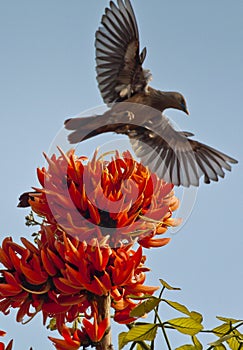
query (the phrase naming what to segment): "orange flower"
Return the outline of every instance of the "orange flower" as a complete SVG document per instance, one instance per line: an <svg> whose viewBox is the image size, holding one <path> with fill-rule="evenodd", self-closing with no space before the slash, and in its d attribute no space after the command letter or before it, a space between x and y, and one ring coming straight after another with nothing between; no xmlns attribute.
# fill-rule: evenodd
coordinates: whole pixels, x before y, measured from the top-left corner
<svg viewBox="0 0 243 350"><path fill-rule="evenodd" d="M90 245L57 229L55 225L42 224L39 233L39 238L36 246L22 237L23 246L14 243L11 238L5 238L0 249L0 262L7 268L1 272L2 276L0 286L0 310L6 314L13 308L18 308L17 321L21 322L26 316L32 318L40 311L43 315L44 321L49 317L55 318L57 328L61 333L65 323L75 321L81 313L86 318L93 317L96 310L92 295L101 296L111 295L112 305L116 313L120 313L122 308L133 308L137 305L131 300L130 295L141 296L148 294L153 294L157 287L149 287L144 285L145 279L145 273L150 270L144 266L145 258L142 253L142 246L134 251L131 244L115 248L111 248L105 241L100 245L97 239L93 239ZM100 338L103 329L102 322L97 329L95 318L93 326L88 327L89 323L84 321L89 338L93 341ZM129 318L123 318L123 322L130 322ZM92 311L88 314L88 310Z"/></svg>
<svg viewBox="0 0 243 350"><path fill-rule="evenodd" d="M102 321L98 322L96 312L94 312L93 316L94 320L93 323L92 323L86 319L83 319L83 328L84 330L88 335L92 343L97 343L101 341L104 336L105 333L109 324L109 320L106 318L105 317Z"/></svg>
<svg viewBox="0 0 243 350"><path fill-rule="evenodd" d="M13 340L11 340L8 344L6 348L4 344L5 343L0 342L0 350L12 350ZM1 330L0 331L0 336L5 336L6 334L7 333Z"/></svg>
<svg viewBox="0 0 243 350"><path fill-rule="evenodd" d="M163 246L169 242L169 238L156 238L166 231L169 226L177 225L178 221L172 218L172 213L178 206L178 200L174 195L173 186L159 179L146 168L132 158L129 152L125 152L121 158L117 152L114 159L109 162L96 158L96 153L91 161L87 162L85 157L76 157L73 150L65 154L60 150L62 156L47 158L48 168L38 169L38 177L42 188L35 188L28 200L33 210L44 219L36 236L36 245L22 237L22 246L13 242L10 237L5 238L0 249L0 261L6 268L1 270L0 285L0 311L8 315L11 308L18 308L17 321L23 321L24 317L32 318L39 312L43 313L44 324L48 318L54 318L56 327L64 339L50 338L59 350L76 349L100 342L104 336L109 325L107 316L99 316L97 307L99 298L108 297L115 311L114 320L120 323L130 323L136 319L129 316L132 309L141 302L135 299L155 292L159 288L144 285L148 268L144 266L145 260L142 251L142 246L147 248ZM66 327L66 323L75 321L82 316L83 320L82 330L77 331ZM134 242L139 242L138 250L132 249Z"/></svg>
<svg viewBox="0 0 243 350"><path fill-rule="evenodd" d="M57 350L75 350L80 349L81 345L85 346L85 343L88 347L90 342L86 341L86 337L82 331L78 330L74 330L65 326L64 325L62 332L63 339L64 340L51 337L48 338L53 342Z"/></svg>
<svg viewBox="0 0 243 350"><path fill-rule="evenodd" d="M55 346L57 350L74 350L78 349L82 346L85 347L92 346L100 342L104 336L107 329L109 325L109 321L108 318L104 318L104 319L98 322L97 310L93 312L93 323L85 318L83 319L83 323L82 330L75 330L71 328L64 326L61 333L64 339L60 339L49 337Z"/></svg>
<svg viewBox="0 0 243 350"><path fill-rule="evenodd" d="M63 324L67 321L71 322L76 319L81 312L85 312L90 305L84 288L74 289L69 290L69 293L64 293L55 286L54 279L61 275L60 268L56 263L57 260L65 268L65 262L56 251L50 250L55 244L55 238L48 236L50 246L46 246L46 238L43 231L42 237L43 241L38 242L39 246L37 247L22 237L22 241L25 246L23 247L13 242L11 238L5 238L0 249L0 261L7 269L2 271L2 276L0 286L0 309L3 313L8 314L11 307L18 309L16 318L18 322L22 322L25 316L33 318L37 312L43 311L44 320L48 317L56 317L57 321L57 326L60 330ZM52 263L54 269L49 269ZM30 311L33 307L35 311ZM46 254L50 251L50 255Z"/></svg>
<svg viewBox="0 0 243 350"><path fill-rule="evenodd" d="M179 203L173 192L173 185L165 183L141 164L134 160L129 152L124 152L122 157L117 153L112 161L108 162L101 159L96 159L97 154L95 153L93 159L87 162L85 157L77 157L72 150L65 154L60 150L61 154L58 158L54 155L50 158L46 157L48 164L48 168L37 169L37 175L42 188L35 188L36 192L30 194L29 203L33 210L40 216L45 218L46 222L65 232L89 243L94 237L100 241L109 237L108 242L110 246L119 246L120 242L128 244L136 239L138 243L145 247L163 246L169 242L169 238L155 239L153 237L166 231L168 226L176 226L179 222L171 218L173 211L178 207Z"/></svg>
<svg viewBox="0 0 243 350"><path fill-rule="evenodd" d="M117 310L115 313L114 317L114 321L121 324L128 324L135 321L136 319L135 317L131 317L130 314L133 308L137 306L138 305L134 303L130 303L129 305L121 310Z"/></svg>

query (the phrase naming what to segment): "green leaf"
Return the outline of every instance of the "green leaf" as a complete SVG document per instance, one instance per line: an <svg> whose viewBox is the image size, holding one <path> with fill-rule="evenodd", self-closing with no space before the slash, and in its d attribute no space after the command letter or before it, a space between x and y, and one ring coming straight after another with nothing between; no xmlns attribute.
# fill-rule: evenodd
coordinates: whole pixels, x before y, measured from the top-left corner
<svg viewBox="0 0 243 350"><path fill-rule="evenodd" d="M203 348L202 344L200 342L196 336L192 336L192 340L195 346L195 350L202 350Z"/></svg>
<svg viewBox="0 0 243 350"><path fill-rule="evenodd" d="M229 331L230 333L230 331L232 327L229 325L231 324L225 323L217 327L212 330L214 334L215 334L219 337L226 335Z"/></svg>
<svg viewBox="0 0 243 350"><path fill-rule="evenodd" d="M214 350L227 350L225 346L222 344L220 345L216 346L215 345Z"/></svg>
<svg viewBox="0 0 243 350"><path fill-rule="evenodd" d="M150 295L152 294L145 294L142 296L141 296L130 294L125 297L136 300L141 300L150 299L154 297Z"/></svg>
<svg viewBox="0 0 243 350"><path fill-rule="evenodd" d="M148 299L137 306L130 312L130 316L133 317L139 317L143 316L151 311L160 303L161 299L155 297L151 297L153 298Z"/></svg>
<svg viewBox="0 0 243 350"><path fill-rule="evenodd" d="M220 316L216 316L217 319L224 322L229 324L233 324L238 323L243 321L243 320L239 320L231 318L222 317Z"/></svg>
<svg viewBox="0 0 243 350"><path fill-rule="evenodd" d="M191 316L191 314L189 310L188 311L187 307L177 302L171 301L166 299L162 299L162 301L166 302L168 305L180 312L185 314L189 316Z"/></svg>
<svg viewBox="0 0 243 350"><path fill-rule="evenodd" d="M201 323L203 320L203 316L199 313L195 311L189 311L187 307L177 302L172 301L165 299L161 299L173 308L180 312L185 314L189 316L197 322L197 323Z"/></svg>
<svg viewBox="0 0 243 350"><path fill-rule="evenodd" d="M144 325L137 325L135 326L127 332L123 332L119 334L119 350L121 350L124 346L130 342L132 342L136 341L136 342L148 340L146 341L153 341L155 338L157 330L157 325L153 324L146 324Z"/></svg>
<svg viewBox="0 0 243 350"><path fill-rule="evenodd" d="M54 318L53 317L50 321L48 326L46 327L51 330L51 331L56 330L57 326L56 325L56 319Z"/></svg>
<svg viewBox="0 0 243 350"><path fill-rule="evenodd" d="M215 341L210 343L210 345L215 346L222 345L223 342L235 336L232 334L228 334L226 335L225 335L219 338L219 339Z"/></svg>
<svg viewBox="0 0 243 350"><path fill-rule="evenodd" d="M121 332L118 336L118 341L119 349L122 349L127 343L125 341L126 336L128 332Z"/></svg>
<svg viewBox="0 0 243 350"><path fill-rule="evenodd" d="M237 330L235 330L231 332L232 337L228 340L227 341L228 344L231 350L236 350L240 349L240 345L241 345L243 341L242 334Z"/></svg>
<svg viewBox="0 0 243 350"><path fill-rule="evenodd" d="M192 318L199 323L202 323L203 319L203 318L202 314L199 313L195 311L191 311L190 314L191 318Z"/></svg>
<svg viewBox="0 0 243 350"><path fill-rule="evenodd" d="M181 290L181 288L175 287L170 286L167 282L162 279L159 279L161 284L164 285L162 286L169 290Z"/></svg>
<svg viewBox="0 0 243 350"><path fill-rule="evenodd" d="M192 318L188 317L180 317L182 318L177 318L166 321L166 325L168 323L169 325L180 332L184 334L191 335L191 336L195 335L203 329L203 326Z"/></svg>
<svg viewBox="0 0 243 350"><path fill-rule="evenodd" d="M236 339L238 338L232 337L231 339L227 341L228 344L231 350L239 350L240 348L241 343Z"/></svg>
<svg viewBox="0 0 243 350"><path fill-rule="evenodd" d="M232 330L231 321L228 322L230 323L225 323L213 329L213 331L216 335L220 337L219 340L211 344L215 345L214 344L218 345L218 342L222 343L222 342L226 341L228 344L231 350L237 350L239 349L241 344L243 341L243 335L236 329ZM239 321L235 322L236 323Z"/></svg>
<svg viewBox="0 0 243 350"><path fill-rule="evenodd" d="M136 350L149 350L150 348L147 344L143 342L144 343L137 343L136 346Z"/></svg>
<svg viewBox="0 0 243 350"><path fill-rule="evenodd" d="M194 335L192 338L194 345L188 344L181 346L175 349L178 350L201 350L203 349L202 345L199 341Z"/></svg>

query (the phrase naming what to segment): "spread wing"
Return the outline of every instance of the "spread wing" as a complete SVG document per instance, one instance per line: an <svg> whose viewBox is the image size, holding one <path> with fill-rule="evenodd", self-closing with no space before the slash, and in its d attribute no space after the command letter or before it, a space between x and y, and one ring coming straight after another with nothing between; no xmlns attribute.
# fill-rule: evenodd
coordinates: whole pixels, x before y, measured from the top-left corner
<svg viewBox="0 0 243 350"><path fill-rule="evenodd" d="M145 126L137 127L130 135L130 140L135 153L141 160L144 165L149 167L151 171L157 173L158 176L168 182L178 186L181 185L187 187L191 185L198 186L200 177L204 176L204 182L209 183L212 181L218 181L218 177L224 177L224 169L230 171L231 167L229 163L237 163L236 160L213 148L194 140L187 138L194 135L190 133L176 131L170 124L166 117L160 116L147 123Z"/></svg>
<svg viewBox="0 0 243 350"><path fill-rule="evenodd" d="M137 24L133 9L129 0L117 0L117 5L112 1L110 1L110 6L105 9L105 13L102 18L101 23L101 27L97 30L95 43L96 51L96 68L98 85L104 102L108 104L117 101L122 101L136 93L145 89L151 77L149 71L143 70L142 65L146 55L146 48L144 48L140 54L139 43L139 36Z"/></svg>

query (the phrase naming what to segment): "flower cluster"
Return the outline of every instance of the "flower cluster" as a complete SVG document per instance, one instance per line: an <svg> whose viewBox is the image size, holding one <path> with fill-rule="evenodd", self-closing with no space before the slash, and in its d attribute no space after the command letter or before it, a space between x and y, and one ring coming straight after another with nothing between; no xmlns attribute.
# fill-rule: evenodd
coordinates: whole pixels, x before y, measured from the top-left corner
<svg viewBox="0 0 243 350"><path fill-rule="evenodd" d="M141 164L134 160L129 152L124 152L122 157L117 153L114 160L108 162L96 158L96 153L91 161L87 162L85 157L77 157L72 150L65 154L60 150L61 154L58 158L54 155L50 158L46 157L49 167L37 170L38 178L42 188L36 188L36 193L31 194L29 203L34 212L43 217L49 223L80 239L88 242L94 238L101 240L109 234L109 246L118 246L121 241L127 244L137 239L139 244L147 248L163 246L169 242L169 238L154 238L155 235L159 235L165 232L168 226L176 226L181 221L171 218L173 211L178 208L179 202L173 192L173 185L165 183Z"/></svg>
<svg viewBox="0 0 243 350"><path fill-rule="evenodd" d="M55 225L42 225L37 247L26 239L22 238L23 246L14 243L11 238L5 238L0 253L0 262L7 268L2 273L0 288L0 310L6 314L9 313L10 308L18 308L17 321L23 321L24 316L33 317L36 313L41 311L45 320L49 317L55 318L56 326L61 333L66 322L74 322L80 315L84 315L83 326L83 337L86 342L96 342L103 336L106 329L107 320L98 321L97 297L111 295L111 304L115 311L115 321L122 323L128 323L135 320L129 316L130 312L137 304L131 299L130 295L141 296L153 293L158 287L149 287L144 285L145 273L149 269L144 266L145 259L143 255L141 245L135 252L130 245L111 248L104 242L102 246L97 240L93 240L92 245L87 245L86 241L80 241L72 236L67 236L63 231L57 231ZM88 320L94 317L93 324Z"/></svg>
<svg viewBox="0 0 243 350"><path fill-rule="evenodd" d="M54 155L50 158L46 157L49 167L37 170L41 188L34 188L35 192L28 193L27 200L33 211L43 218L34 244L22 237L22 245L13 242L11 237L5 238L0 249L0 262L6 268L1 270L0 285L0 311L7 315L12 307L17 309L17 321L22 322L25 317L33 318L38 312L42 312L44 323L51 317L51 327L56 329L62 334L63 339L50 338L57 349L62 350L90 346L94 346L105 338L110 326L110 315L107 311L111 306L114 310L114 320L119 323L129 324L135 320L130 314L144 296L153 294L158 287L145 286L145 273L150 270L145 266L145 257L142 252L142 247L159 247L168 243L170 238L154 238L166 231L168 226L178 225L178 221L172 218L172 213L178 206L178 200L174 195L172 186L159 179L131 157L130 153L125 152L121 158L117 152L113 160L109 162L97 158L96 153L90 162L84 157L76 157L73 150L65 154L60 150L61 154L58 158ZM74 323L82 319L82 329L67 328L67 323ZM100 308L109 298L109 302L104 310ZM133 248L136 241L139 248Z"/></svg>

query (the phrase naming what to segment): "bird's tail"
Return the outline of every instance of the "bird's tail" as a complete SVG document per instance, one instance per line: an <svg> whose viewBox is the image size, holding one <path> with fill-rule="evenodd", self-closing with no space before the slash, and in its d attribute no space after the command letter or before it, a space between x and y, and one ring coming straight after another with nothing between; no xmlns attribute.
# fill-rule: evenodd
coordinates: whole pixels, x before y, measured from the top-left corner
<svg viewBox="0 0 243 350"><path fill-rule="evenodd" d="M68 130L73 131L68 135L68 139L71 144L79 143L80 142L103 133L112 132L129 135L129 133L134 127L134 125L130 124L130 117L123 111L114 115L108 111L107 113L100 115L93 116L87 117L81 117L77 118L69 119L65 121L65 128ZM124 116L129 119L124 121ZM129 121L127 125L127 120Z"/></svg>
<svg viewBox="0 0 243 350"><path fill-rule="evenodd" d="M82 117L67 119L64 124L66 129L72 131L68 136L68 139L71 144L74 144L88 139L92 137L101 133L105 132L104 128L107 127L107 122L103 115L96 115L94 116L86 117Z"/></svg>

